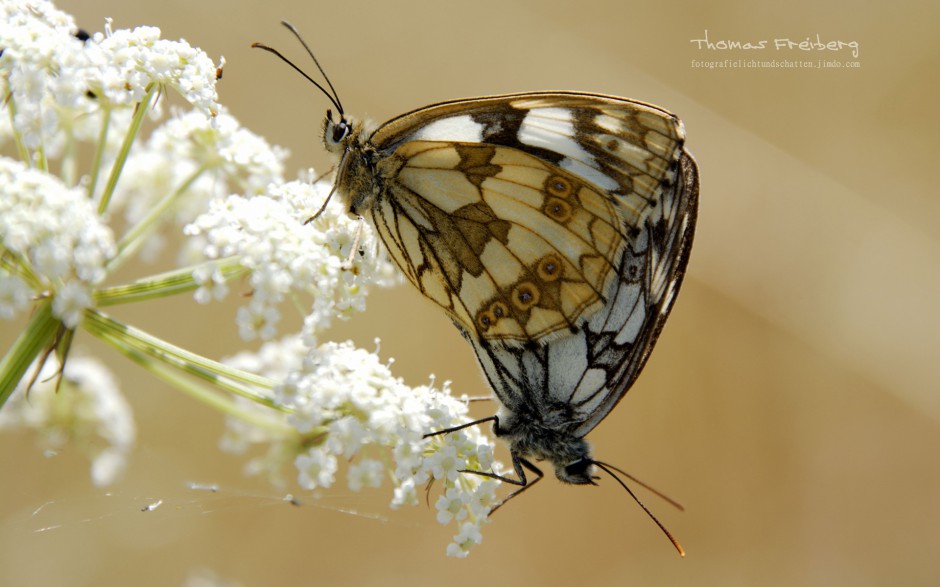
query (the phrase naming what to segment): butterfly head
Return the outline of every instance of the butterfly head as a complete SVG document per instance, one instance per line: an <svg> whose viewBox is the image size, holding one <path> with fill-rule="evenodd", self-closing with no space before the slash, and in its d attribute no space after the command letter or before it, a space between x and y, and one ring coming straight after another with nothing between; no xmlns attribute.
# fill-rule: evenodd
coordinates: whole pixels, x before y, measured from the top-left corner
<svg viewBox="0 0 940 587"><path fill-rule="evenodd" d="M544 422L536 418L520 418L510 412L504 407L494 429L496 435L503 438L509 445L511 454L517 457L548 461L553 465L557 479L565 483L580 485L595 484L593 472L594 461L590 455L590 445L585 439L565 433L560 427L546 426Z"/></svg>
<svg viewBox="0 0 940 587"><path fill-rule="evenodd" d="M556 477L563 482L571 484L587 484L596 485L595 481L596 477L592 474L594 461L589 456L585 456L567 464L555 464L555 469Z"/></svg>
<svg viewBox="0 0 940 587"><path fill-rule="evenodd" d="M332 110L328 110L323 124L323 144L328 151L335 154L341 155L348 149L349 145L355 141L361 131L362 125L340 113L338 120L334 120Z"/></svg>

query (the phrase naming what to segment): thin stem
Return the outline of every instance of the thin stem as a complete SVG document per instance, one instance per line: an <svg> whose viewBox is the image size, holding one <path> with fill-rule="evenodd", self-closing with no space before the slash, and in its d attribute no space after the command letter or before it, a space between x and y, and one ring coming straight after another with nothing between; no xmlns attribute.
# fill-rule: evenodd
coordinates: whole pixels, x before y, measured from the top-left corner
<svg viewBox="0 0 940 587"><path fill-rule="evenodd" d="M103 214L107 208L129 154L132 146L138 135L144 119L159 88L157 84L151 82L147 89L147 94L137 105L133 119L115 160L100 200L98 210L98 214Z"/></svg>
<svg viewBox="0 0 940 587"><path fill-rule="evenodd" d="M173 192L167 195L151 208L147 215L124 235L117 244L118 252L108 263L106 269L109 274L113 273L123 262L130 258L144 241L143 237L157 227L168 208L179 199L200 176L209 168L209 164L203 164L196 170Z"/></svg>
<svg viewBox="0 0 940 587"><path fill-rule="evenodd" d="M218 261L215 261L198 266L193 266L141 279L132 283L95 290L95 306L99 307L123 304L165 297L195 291L200 285L193 277L193 273L200 267L206 265L212 265L222 273L223 279L227 281L249 273L249 269L240 264L237 256Z"/></svg>
<svg viewBox="0 0 940 587"><path fill-rule="evenodd" d="M296 430L287 424L277 419L267 416L256 410L245 409L232 400L209 388L179 374L144 354L130 349L121 349L125 355L155 376L200 402L222 413L239 419L262 429L266 429L278 434L296 434Z"/></svg>
<svg viewBox="0 0 940 587"><path fill-rule="evenodd" d="M206 358L171 344L129 325L122 323L94 310L88 310L83 325L90 333L106 342L123 354L134 352L140 353L206 381L219 388L279 411L288 411L285 407L278 404L273 400L260 394L257 388L268 390L273 389L274 381L264 377L243 371Z"/></svg>
<svg viewBox="0 0 940 587"><path fill-rule="evenodd" d="M40 145L36 151L36 159L37 167L40 171L48 173L48 162L43 145Z"/></svg>
<svg viewBox="0 0 940 587"><path fill-rule="evenodd" d="M100 174L103 159L106 148L107 137L110 125L112 109L106 106L103 110L103 120L99 134L95 152L91 169L91 174L87 193L89 199L93 199Z"/></svg>
<svg viewBox="0 0 940 587"><path fill-rule="evenodd" d="M42 280L35 273L28 260L24 260L22 255L0 248L0 268L5 269L8 273L20 276L33 290L41 290L45 287Z"/></svg>
<svg viewBox="0 0 940 587"><path fill-rule="evenodd" d="M3 406L34 360L39 354L53 340L61 322L53 316L51 308L52 304L51 299L46 299L38 304L34 313L29 322L0 363L0 409Z"/></svg>

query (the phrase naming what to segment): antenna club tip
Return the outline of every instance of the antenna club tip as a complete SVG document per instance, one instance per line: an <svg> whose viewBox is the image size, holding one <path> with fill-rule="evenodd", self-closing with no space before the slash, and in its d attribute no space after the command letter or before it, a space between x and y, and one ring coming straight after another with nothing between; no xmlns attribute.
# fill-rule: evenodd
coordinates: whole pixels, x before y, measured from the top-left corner
<svg viewBox="0 0 940 587"><path fill-rule="evenodd" d="M672 545L675 546L677 551L679 551L679 556L685 559L685 550L679 542L679 541L674 538L669 533L669 541L672 542Z"/></svg>

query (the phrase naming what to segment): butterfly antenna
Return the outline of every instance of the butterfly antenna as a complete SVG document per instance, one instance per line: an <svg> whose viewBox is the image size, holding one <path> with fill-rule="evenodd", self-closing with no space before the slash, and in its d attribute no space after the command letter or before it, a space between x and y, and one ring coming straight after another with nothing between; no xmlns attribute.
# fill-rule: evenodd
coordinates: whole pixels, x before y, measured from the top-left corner
<svg viewBox="0 0 940 587"><path fill-rule="evenodd" d="M623 470L618 467L608 463L604 463L593 461L596 464L607 468L607 472L610 473L609 469L615 471L654 494L676 508L681 511L685 511L684 507L681 503L649 485Z"/></svg>
<svg viewBox="0 0 940 587"><path fill-rule="evenodd" d="M314 80L305 72L275 49L261 43L256 42L251 45L252 48L258 48L269 52L275 55L291 67L319 89L331 102L338 110L342 115L342 108L337 99L332 95L320 84Z"/></svg>
<svg viewBox="0 0 940 587"><path fill-rule="evenodd" d="M637 480L632 476L622 471L618 468L598 461L593 461L593 463L603 470L620 484L662 531L671 542L678 552L681 557L685 558L685 551L679 543L669 531L656 517L649 509L635 494L620 477L615 474L614 471L619 472L644 487L652 491L680 509L684 509L681 505L658 492L652 489L647 485Z"/></svg>
<svg viewBox="0 0 940 587"><path fill-rule="evenodd" d="M333 102L342 118L344 111L339 96L330 80L314 54L300 34L298 30L290 23L287 21L281 21L282 25L289 29L302 45L317 67L332 92L334 98Z"/></svg>

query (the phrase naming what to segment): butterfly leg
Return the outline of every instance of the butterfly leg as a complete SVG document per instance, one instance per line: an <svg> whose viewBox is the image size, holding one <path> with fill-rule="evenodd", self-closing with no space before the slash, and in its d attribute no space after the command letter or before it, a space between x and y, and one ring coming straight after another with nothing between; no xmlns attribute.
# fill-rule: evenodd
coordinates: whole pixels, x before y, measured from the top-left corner
<svg viewBox="0 0 940 587"><path fill-rule="evenodd" d="M460 470L461 473L469 473L493 479L520 487L498 503L488 512L489 516L507 502L533 485L544 477L544 473L528 460L517 454L511 454L514 471L518 475L516 479L490 472L465 469ZM499 437L499 419L497 414L484 418L434 432L425 434L423 438L427 438L460 430L490 421L494 422L494 431ZM526 468L537 477L530 482L525 474Z"/></svg>
<svg viewBox="0 0 940 587"><path fill-rule="evenodd" d="M493 421L498 428L498 416L494 415L484 418L448 428L425 434L422 438L427 438L461 430L470 427L478 425L486 422Z"/></svg>
<svg viewBox="0 0 940 587"><path fill-rule="evenodd" d="M517 455L512 455L514 471L519 479L514 479L493 473L480 471L466 470L461 470L462 473L470 473L498 480L499 481L519 486L519 488L500 501L489 511L488 516L492 514L510 500L529 488L542 479L544 475L542 471L528 460ZM525 472L525 468L537 476L530 482L527 478Z"/></svg>
<svg viewBox="0 0 940 587"><path fill-rule="evenodd" d="M364 219L360 216L358 219L357 227L352 245L349 254L342 267L345 270L352 268L355 258L356 253L359 252L360 255L365 255L364 250L360 247L360 243L363 230Z"/></svg>

